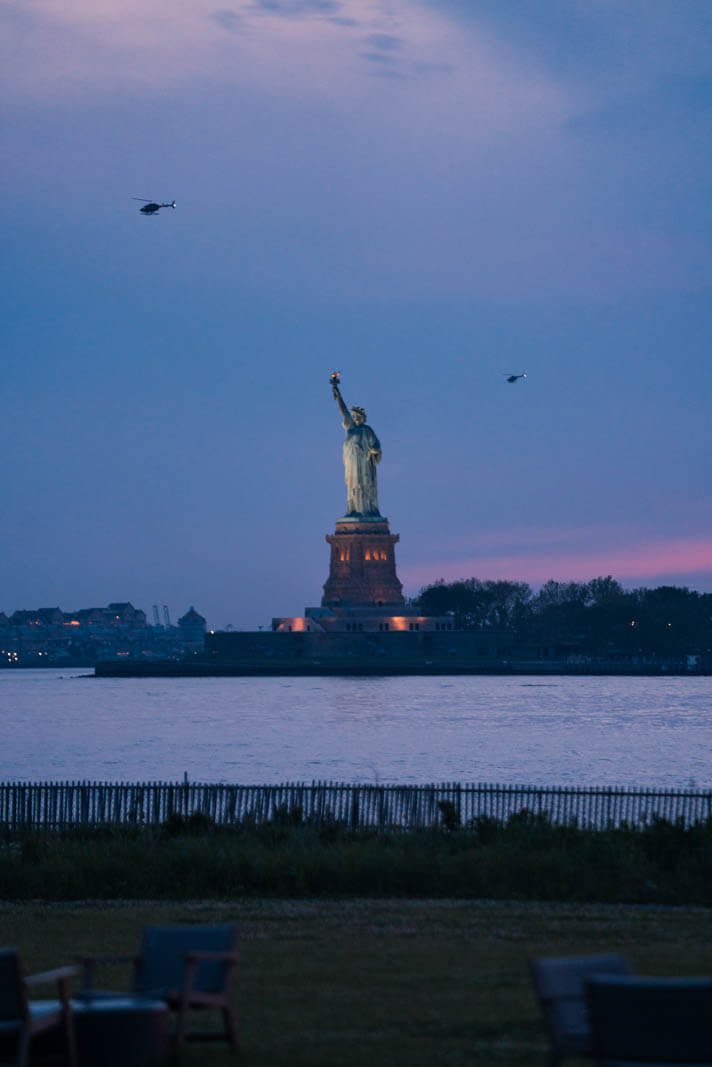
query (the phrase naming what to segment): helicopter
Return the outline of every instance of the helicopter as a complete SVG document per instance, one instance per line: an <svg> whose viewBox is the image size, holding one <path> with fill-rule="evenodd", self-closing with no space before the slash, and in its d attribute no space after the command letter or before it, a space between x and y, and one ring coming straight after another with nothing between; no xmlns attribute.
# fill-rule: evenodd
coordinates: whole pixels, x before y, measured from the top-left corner
<svg viewBox="0 0 712 1067"><path fill-rule="evenodd" d="M167 203L159 203L141 198L132 197L132 199L140 201L144 203L144 206L139 211L147 216L156 214L161 208L167 207L176 208L176 202L174 201Z"/></svg>
<svg viewBox="0 0 712 1067"><path fill-rule="evenodd" d="M527 377L526 372L519 374L511 374L506 376L506 381L509 383L513 383L520 379L526 379Z"/></svg>

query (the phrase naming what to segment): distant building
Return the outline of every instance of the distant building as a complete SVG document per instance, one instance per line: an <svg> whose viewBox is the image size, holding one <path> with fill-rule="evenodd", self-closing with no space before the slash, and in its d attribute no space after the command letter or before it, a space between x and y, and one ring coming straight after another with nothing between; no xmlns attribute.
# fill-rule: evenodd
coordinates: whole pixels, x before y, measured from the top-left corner
<svg viewBox="0 0 712 1067"><path fill-rule="evenodd" d="M108 614L112 615L115 622L119 625L124 625L133 628L144 628L147 624L147 620L145 612L140 609L135 609L131 603L127 602L117 602L109 604L106 610Z"/></svg>
<svg viewBox="0 0 712 1067"><path fill-rule="evenodd" d="M29 610L16 610L10 617L10 625L13 627L25 627L38 626L42 625L38 612Z"/></svg>
<svg viewBox="0 0 712 1067"><path fill-rule="evenodd" d="M105 607L82 608L72 612L64 612L58 607L15 611L10 618L0 611L0 630L2 637L0 652L0 666L94 665L98 660L125 657L135 660L166 659L177 660L204 647L205 620L192 608L183 618L183 627L166 627L157 631L147 625L146 613L129 602L113 602Z"/></svg>
<svg viewBox="0 0 712 1067"><path fill-rule="evenodd" d="M281 617L272 619L272 630L276 633L296 632L335 633L431 632L450 631L454 629L452 616L434 617L406 613L396 614L375 613L371 608L343 608L335 610L321 607L322 608L306 608L304 617Z"/></svg>
<svg viewBox="0 0 712 1067"><path fill-rule="evenodd" d="M109 629L144 629L147 624L146 614L143 610L134 608L130 602L115 602L110 604L105 608L84 608L72 613L63 613L63 626Z"/></svg>
<svg viewBox="0 0 712 1067"><path fill-rule="evenodd" d="M206 631L206 621L204 617L197 612L192 605L186 613L178 621L178 627L182 641L188 645L197 647L202 650Z"/></svg>

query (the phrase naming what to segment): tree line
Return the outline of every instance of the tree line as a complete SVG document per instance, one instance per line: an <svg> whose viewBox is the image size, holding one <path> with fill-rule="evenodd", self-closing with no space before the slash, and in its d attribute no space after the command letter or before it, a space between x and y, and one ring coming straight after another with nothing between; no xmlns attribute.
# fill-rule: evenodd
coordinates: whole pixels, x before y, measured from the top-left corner
<svg viewBox="0 0 712 1067"><path fill-rule="evenodd" d="M422 615L451 615L455 628L469 630L510 630L518 644L568 648L587 654L617 653L625 655L651 655L666 658L676 658L687 655L709 656L712 652L712 593L700 593L684 587L668 586L627 590L610 575L582 583L549 581L535 593L527 583L503 580L482 581L474 577L450 582L440 580L422 588L409 606Z"/></svg>

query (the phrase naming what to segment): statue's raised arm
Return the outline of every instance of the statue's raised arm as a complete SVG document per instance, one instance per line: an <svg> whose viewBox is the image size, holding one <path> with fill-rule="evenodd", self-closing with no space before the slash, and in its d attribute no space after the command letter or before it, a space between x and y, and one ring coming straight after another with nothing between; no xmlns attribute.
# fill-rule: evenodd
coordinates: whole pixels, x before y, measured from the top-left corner
<svg viewBox="0 0 712 1067"><path fill-rule="evenodd" d="M353 425L353 420L340 392L339 385L339 372L334 372L330 379L332 387L332 391L335 398L343 419L344 429Z"/></svg>
<svg viewBox="0 0 712 1067"><path fill-rule="evenodd" d="M347 492L347 517L370 519L381 518L378 506L376 468L382 455L380 443L374 431L366 423L366 412L362 407L352 406L349 411L342 397L339 386L340 377L339 372L333 372L330 378L333 394L343 418L343 424L346 434L343 449L343 454Z"/></svg>

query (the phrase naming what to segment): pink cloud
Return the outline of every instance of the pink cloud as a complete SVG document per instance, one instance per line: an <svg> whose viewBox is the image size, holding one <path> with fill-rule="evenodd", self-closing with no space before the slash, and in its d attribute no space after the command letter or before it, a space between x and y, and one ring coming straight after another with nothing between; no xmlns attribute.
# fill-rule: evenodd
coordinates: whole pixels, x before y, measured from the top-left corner
<svg viewBox="0 0 712 1067"><path fill-rule="evenodd" d="M385 127L383 136L393 137L391 112L421 136L425 133L439 144L443 139L467 157L479 146L535 137L533 132L555 128L573 114L569 95L545 69L525 68L511 49L474 24L462 24L425 5L400 0L294 0L121 0L31 0L29 17L13 29L4 55L3 80L14 92L34 98L129 92L150 88L176 89L205 79L255 93L295 96L321 102L326 93L330 104L361 111L368 104L369 132L381 120ZM402 83L384 88L373 56L391 59ZM452 106L453 99L467 102L467 138L462 136L463 108Z"/></svg>
<svg viewBox="0 0 712 1067"><path fill-rule="evenodd" d="M662 582L672 575L679 576L709 574L708 583L712 589L712 538L699 536L644 542L629 542L621 546L598 551L558 552L547 549L537 552L484 553L476 556L471 555L432 564L400 568L402 580L411 588L420 587L441 578L449 580L472 576L482 579L511 579L537 584L553 579L563 581L586 581L597 576L610 574L625 583L659 578Z"/></svg>

